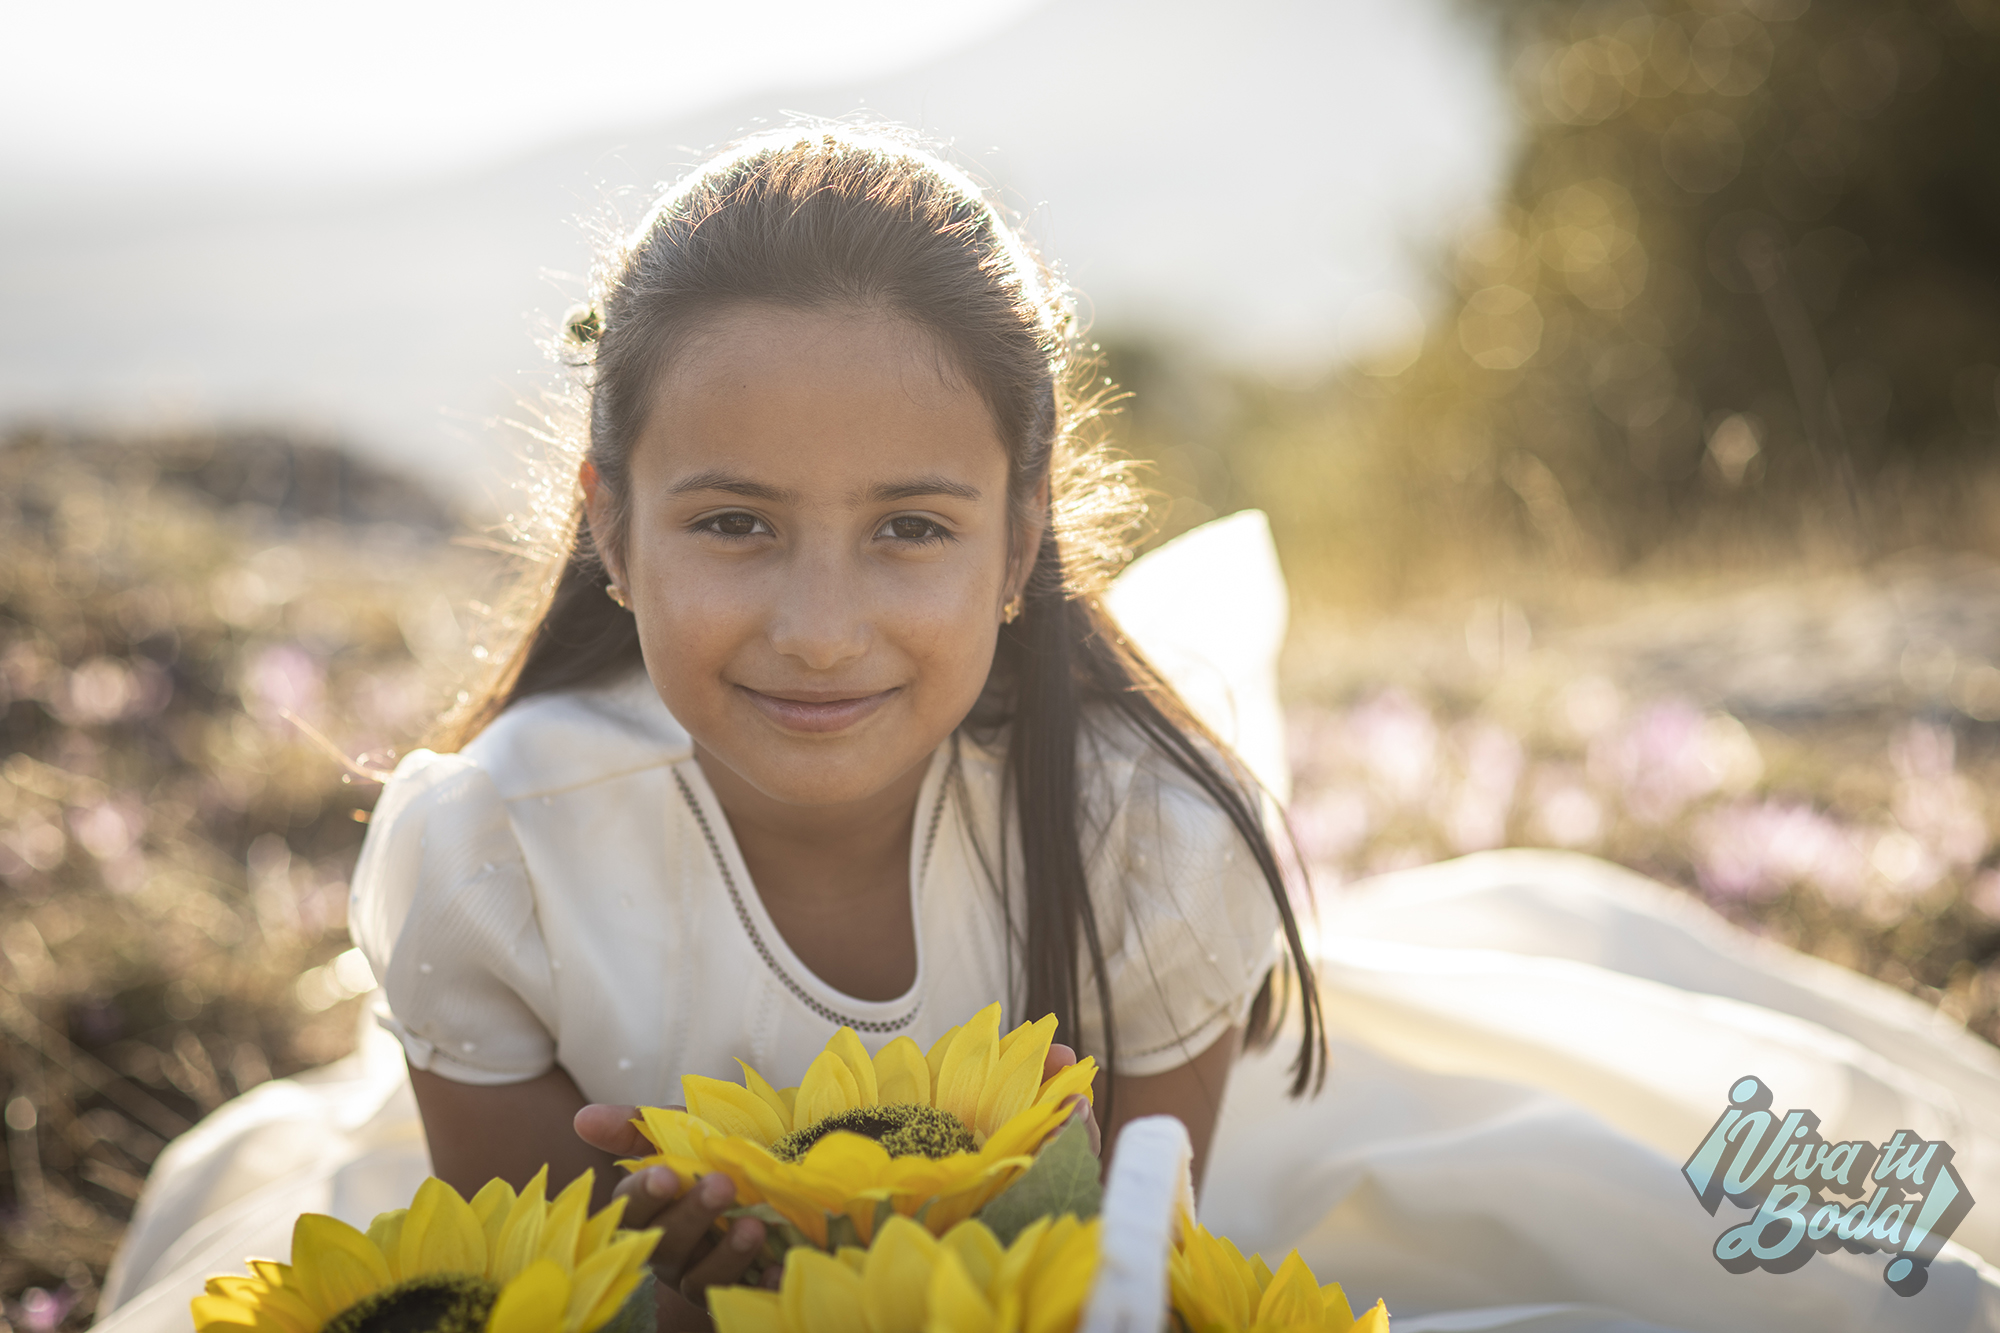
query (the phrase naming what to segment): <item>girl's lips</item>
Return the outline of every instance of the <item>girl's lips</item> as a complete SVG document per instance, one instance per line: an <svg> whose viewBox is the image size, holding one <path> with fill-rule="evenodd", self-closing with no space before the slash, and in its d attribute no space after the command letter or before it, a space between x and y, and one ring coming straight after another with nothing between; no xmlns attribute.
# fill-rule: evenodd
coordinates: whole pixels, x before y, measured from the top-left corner
<svg viewBox="0 0 2000 1333"><path fill-rule="evenodd" d="M814 700L780 697L738 685L744 695L768 718L786 730L805 733L832 733L846 729L870 715L898 691L891 689L863 696Z"/></svg>

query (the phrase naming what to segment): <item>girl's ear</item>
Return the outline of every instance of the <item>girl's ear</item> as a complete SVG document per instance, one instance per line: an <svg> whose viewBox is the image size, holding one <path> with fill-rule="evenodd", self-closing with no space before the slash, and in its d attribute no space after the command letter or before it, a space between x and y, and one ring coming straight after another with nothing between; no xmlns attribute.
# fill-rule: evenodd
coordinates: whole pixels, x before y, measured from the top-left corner
<svg viewBox="0 0 2000 1333"><path fill-rule="evenodd" d="M579 467L578 478L584 497L584 508L594 547L613 585L623 585L622 555L614 549L609 539L613 526L611 521L612 499L593 463L587 457Z"/></svg>
<svg viewBox="0 0 2000 1333"><path fill-rule="evenodd" d="M1040 544L1049 524L1050 481L1046 473L1037 488L1030 506L1030 518L1021 527L1011 554L1003 601L1009 601L1023 595L1039 552Z"/></svg>

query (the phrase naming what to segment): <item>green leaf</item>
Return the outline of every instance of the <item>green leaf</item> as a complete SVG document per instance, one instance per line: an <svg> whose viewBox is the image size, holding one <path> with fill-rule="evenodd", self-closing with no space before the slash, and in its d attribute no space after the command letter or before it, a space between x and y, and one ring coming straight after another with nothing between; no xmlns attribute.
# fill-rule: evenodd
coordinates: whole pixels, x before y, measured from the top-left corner
<svg viewBox="0 0 2000 1333"><path fill-rule="evenodd" d="M651 1269L643 1270L641 1281L608 1321L596 1333L655 1333L657 1324L656 1281Z"/></svg>
<svg viewBox="0 0 2000 1333"><path fill-rule="evenodd" d="M1031 1167L977 1215L1005 1245L1011 1244L1019 1233L1038 1218L1072 1213L1085 1220L1096 1215L1101 1202L1100 1163L1090 1150L1087 1126L1080 1120L1074 1120L1044 1145Z"/></svg>

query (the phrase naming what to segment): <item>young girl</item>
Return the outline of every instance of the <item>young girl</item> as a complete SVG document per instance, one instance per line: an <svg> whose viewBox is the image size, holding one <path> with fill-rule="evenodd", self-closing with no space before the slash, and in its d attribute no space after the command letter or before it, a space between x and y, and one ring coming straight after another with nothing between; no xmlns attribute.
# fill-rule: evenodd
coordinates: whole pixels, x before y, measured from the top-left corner
<svg viewBox="0 0 2000 1333"><path fill-rule="evenodd" d="M1119 470L1076 435L1084 376L1062 290L967 178L908 144L842 129L766 136L709 164L664 197L612 263L593 309L570 323L588 379L588 442L576 475L582 519L544 607L490 692L471 705L443 753L412 753L383 793L355 879L354 933L383 982L438 1174L468 1194L494 1175L520 1184L547 1162L557 1184L590 1167L609 1190L634 1104L676 1102L680 1075L734 1076L737 1060L794 1077L842 1024L875 1048L904 1033L924 1046L992 1000L1004 1000L1007 1024L1054 1012L1065 1059L1087 1051L1110 1073L1098 1094L1108 1133L1140 1114L1174 1113L1204 1151L1240 1043L1269 1041L1279 1017L1280 969L1309 970L1252 782L1123 637L1096 597L1136 500ZM759 1222L740 1219L717 1245L711 1223L732 1201L726 1177L680 1183L659 1169L623 1183L631 1221L666 1227L656 1262L692 1318L707 1284L740 1280L765 1237ZM1313 1085L1323 1057L1315 992L1307 986L1291 1091Z"/></svg>

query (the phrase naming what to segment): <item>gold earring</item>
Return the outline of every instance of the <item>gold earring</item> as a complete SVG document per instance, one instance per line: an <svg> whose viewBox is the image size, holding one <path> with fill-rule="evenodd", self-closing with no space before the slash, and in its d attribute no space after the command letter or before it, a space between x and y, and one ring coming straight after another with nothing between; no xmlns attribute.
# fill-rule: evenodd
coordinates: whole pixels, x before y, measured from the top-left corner
<svg viewBox="0 0 2000 1333"><path fill-rule="evenodd" d="M1017 620L1024 610L1024 600L1022 596L1017 594L1004 605L1001 612L1001 620L1003 624L1010 624Z"/></svg>
<svg viewBox="0 0 2000 1333"><path fill-rule="evenodd" d="M605 588L606 595L621 608L629 611L630 607L629 599L623 589L614 583L608 583Z"/></svg>

